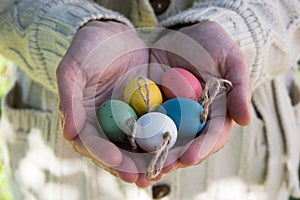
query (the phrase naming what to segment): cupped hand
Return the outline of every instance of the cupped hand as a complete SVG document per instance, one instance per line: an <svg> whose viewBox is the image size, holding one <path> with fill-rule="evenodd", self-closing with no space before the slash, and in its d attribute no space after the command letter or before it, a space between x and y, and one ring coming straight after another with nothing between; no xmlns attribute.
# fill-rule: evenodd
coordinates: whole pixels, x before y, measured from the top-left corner
<svg viewBox="0 0 300 200"><path fill-rule="evenodd" d="M250 122L250 112L249 107L251 96L251 90L247 59L241 50L218 23L207 21L185 26L175 31L168 31L155 43L151 49L151 57L150 61L153 63L158 63L172 67L177 67L184 68L192 72L200 81L204 85L212 76L221 79L225 79L231 82L233 86L231 90L221 97L215 99L210 109L210 114L205 127L201 132L200 136L196 137L194 140L183 147L176 148L170 151L164 169L161 173L167 173L177 168L191 166L200 163L210 155L220 150L226 143L233 128L235 123L245 126Z"/></svg>
<svg viewBox="0 0 300 200"><path fill-rule="evenodd" d="M74 37L68 50L57 69L57 81L59 94L61 118L63 135L72 148L84 156L88 157L99 166L114 175L127 182L136 182L141 185L150 184L149 182L142 184L138 182L146 182L140 177L134 161L128 156L121 152L119 148L109 141L99 136L100 131L97 121L96 110L103 101L111 97L116 80L127 72L131 68L148 63L149 59L149 52L145 45L135 32L125 25L121 23L113 21L91 21L81 28ZM142 67L139 73L148 73Z"/></svg>

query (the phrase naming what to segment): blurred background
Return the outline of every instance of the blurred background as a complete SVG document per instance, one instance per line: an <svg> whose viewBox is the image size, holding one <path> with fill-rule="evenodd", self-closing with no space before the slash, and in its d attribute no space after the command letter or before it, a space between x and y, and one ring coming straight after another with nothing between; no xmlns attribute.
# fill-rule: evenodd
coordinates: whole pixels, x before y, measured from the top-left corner
<svg viewBox="0 0 300 200"><path fill-rule="evenodd" d="M9 190L9 187L5 171L3 164L2 144L2 142L1 131L0 134L0 200L12 200L12 196ZM11 75L11 64L5 59L0 54L0 101L7 90L9 85L9 78ZM0 108L0 121L1 119L1 106Z"/></svg>
<svg viewBox="0 0 300 200"><path fill-rule="evenodd" d="M11 63L4 58L4 57L0 55L0 101L7 90L9 85L9 77L11 76L12 66L11 68ZM12 196L9 190L9 186L8 183L7 178L3 164L3 155L1 150L2 146L2 142L1 131L0 133L0 200L12 200ZM299 82L300 80L300 61L298 62L299 66L299 72L298 70L299 78ZM289 200L300 200L300 199L289 198L291 199ZM0 108L0 121L1 119L1 106Z"/></svg>

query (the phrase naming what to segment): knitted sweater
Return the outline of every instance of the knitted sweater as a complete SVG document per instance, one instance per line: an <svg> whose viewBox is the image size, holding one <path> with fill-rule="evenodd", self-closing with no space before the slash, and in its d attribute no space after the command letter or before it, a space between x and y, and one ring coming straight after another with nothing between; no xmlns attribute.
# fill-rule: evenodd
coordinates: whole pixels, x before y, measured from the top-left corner
<svg viewBox="0 0 300 200"><path fill-rule="evenodd" d="M299 4L298 0L258 1L254 0L242 1L235 0L227 1L216 0L203 3L196 3L191 9L181 12L192 3L188 1L179 1L173 0L168 10L156 19L148 1L136 1L117 2L119 1L99 1L103 6L117 10L128 16L137 27L148 26L168 26L179 24L198 22L204 20L212 20L220 23L247 55L254 87L260 82L273 77L287 69L282 66L287 62L299 58L299 48L296 44L300 41L297 33L299 26ZM90 20L109 19L114 19L133 27L130 21L122 15L90 2L73 0L23 1L12 1L6 0L1 5L1 29L0 34L2 42L0 48L1 54L14 61L32 78L56 93L55 70L69 45L72 38L78 29ZM279 61L272 58L274 53L281 57ZM140 8L144 12L135 12Z"/></svg>
<svg viewBox="0 0 300 200"><path fill-rule="evenodd" d="M250 73L254 93L251 106L254 117L250 126L243 128L239 127L234 131L228 144L221 152L210 158L200 166L185 171L175 172L166 177L165 182L172 184L172 199L226 199L222 194L231 190L227 184L234 182L233 187L239 188L240 195L226 193L230 199L250 198L257 199L284 199L290 194L299 195L299 183L297 177L297 170L299 165L300 141L299 131L300 123L300 88L295 82L293 71L297 68L296 62L300 57L300 4L298 0L209 0L202 2L187 0L171 0L168 9L160 15L156 16L148 0L97 0L93 2L85 0L3 0L0 4L0 53L17 64L19 69L16 74L18 86L14 85L3 101L5 138L7 142L7 151L11 158L8 165L11 170L19 169L11 174L15 187L28 184L18 192L38 194L37 186L21 179L23 171L17 167L24 161L26 155L13 157L21 147L27 150L34 144L30 139L37 140L36 132L32 132L33 128L39 127L48 134L43 134L43 140L54 149L56 156L63 159L67 158L65 154L73 156L72 152L66 153L59 131L54 131L58 128L57 117L57 98L56 69L78 29L91 20L111 19L122 22L132 28L155 26L169 27L174 25L199 22L206 20L218 22L245 53L249 61ZM128 191L135 191L139 199L150 199L149 190L140 190L104 176L112 184L111 188L118 188L121 192L113 195L100 188L107 188L109 184L91 183L85 187L96 188L91 193L83 192L81 198L97 199L99 194L106 199L123 198L122 194L126 193L124 199L130 199L131 195ZM217 180L233 174L241 179L237 181L233 180L213 183ZM28 101L29 108L15 105L19 96ZM88 172L90 179L101 172L89 165ZM53 172L55 178L66 174L63 168L60 173ZM43 198L37 195L40 200L54 192L44 192ZM43 170L51 174L52 170L43 165ZM14 146L20 143L19 136L23 142L21 146ZM47 181L56 179L48 175ZM70 173L80 173L73 168ZM218 167L224 163L229 167ZM237 155L236 151L241 151L241 155ZM80 181L77 175L74 180ZM189 184L192 179L195 183ZM36 161L40 167L40 162Z"/></svg>

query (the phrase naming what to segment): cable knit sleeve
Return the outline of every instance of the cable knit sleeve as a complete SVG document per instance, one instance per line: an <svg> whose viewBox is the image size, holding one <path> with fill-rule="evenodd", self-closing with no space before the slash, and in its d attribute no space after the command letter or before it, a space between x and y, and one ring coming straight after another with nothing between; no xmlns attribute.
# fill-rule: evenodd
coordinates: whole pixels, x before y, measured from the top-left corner
<svg viewBox="0 0 300 200"><path fill-rule="evenodd" d="M197 3L190 9L177 15L171 17L161 22L160 26L168 27L180 24L194 23L207 20L214 21L222 25L227 32L246 54L249 61L253 88L255 88L263 81L271 78L284 71L291 66L291 61L296 61L297 57L299 60L299 46L300 42L299 37L299 28L300 4L298 0L212 0L208 0L201 3Z"/></svg>
<svg viewBox="0 0 300 200"><path fill-rule="evenodd" d="M89 1L83 0L3 0L0 4L0 53L17 64L34 80L42 84L52 91L57 92L56 79L56 68L61 60L70 44L73 37L78 29L90 20L111 19L122 22L132 27L131 22L121 15L117 13L102 7Z"/></svg>

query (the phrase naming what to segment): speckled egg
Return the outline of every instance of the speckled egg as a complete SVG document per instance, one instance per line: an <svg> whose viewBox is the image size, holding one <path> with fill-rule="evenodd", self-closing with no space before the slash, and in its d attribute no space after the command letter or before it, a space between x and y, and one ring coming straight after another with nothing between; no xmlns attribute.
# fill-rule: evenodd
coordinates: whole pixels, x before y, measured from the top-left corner
<svg viewBox="0 0 300 200"><path fill-rule="evenodd" d="M161 82L162 84L162 89L163 93L167 99L176 98L187 98L192 99L197 101L201 95L202 93L202 87L200 83L196 77L190 72L184 69L180 68L170 68L164 72Z"/></svg>
<svg viewBox="0 0 300 200"><path fill-rule="evenodd" d="M147 96L146 83L145 81L149 82L148 83L148 87L149 93L148 97L149 97L150 108L152 109L156 109L162 102L163 101L161 92L157 85L154 82L147 78L142 78L144 79L138 78L134 78L129 81L126 86L124 92L124 98L125 102L129 104L136 112L139 116L140 116L148 112L148 108L140 92L140 91L141 90L144 95ZM139 80L140 85L140 89L139 88L138 82Z"/></svg>
<svg viewBox="0 0 300 200"><path fill-rule="evenodd" d="M103 102L99 108L97 112L97 117L101 128L107 137L107 138L113 142L122 142L126 141L127 136L125 132L125 125L126 121L130 118L137 119L137 116L134 110L127 104L119 100L108 100L104 102Z"/></svg>
<svg viewBox="0 0 300 200"><path fill-rule="evenodd" d="M163 104L158 107L157 112L160 112L165 114L171 118L175 123L178 130L178 138L193 138L204 128L205 124L200 122L201 117L203 112L203 107L197 102L191 99L183 98L174 98L164 102Z"/></svg>
<svg viewBox="0 0 300 200"><path fill-rule="evenodd" d="M164 114L157 112L152 112L144 115L137 120L136 142L141 148L148 152L152 152L157 150L161 145L163 142L165 132L169 132L171 136L171 140L169 146L170 149L175 143L177 138L177 129L175 124L172 120L171 118Z"/></svg>

